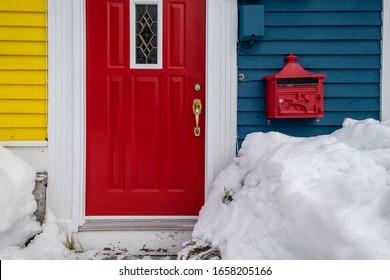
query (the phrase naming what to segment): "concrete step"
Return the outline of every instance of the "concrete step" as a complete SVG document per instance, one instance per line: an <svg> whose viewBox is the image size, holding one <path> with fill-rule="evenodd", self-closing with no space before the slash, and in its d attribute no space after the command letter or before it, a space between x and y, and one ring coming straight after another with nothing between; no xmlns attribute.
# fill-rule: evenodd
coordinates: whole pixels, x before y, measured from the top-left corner
<svg viewBox="0 0 390 280"><path fill-rule="evenodd" d="M183 243L191 239L192 230L197 220L182 219L178 220L159 219L149 220L144 220L97 220L87 221L79 230L75 235L75 242L76 250L84 251L87 250L98 250L107 253L107 255L112 257L125 255L128 256L176 256Z"/></svg>

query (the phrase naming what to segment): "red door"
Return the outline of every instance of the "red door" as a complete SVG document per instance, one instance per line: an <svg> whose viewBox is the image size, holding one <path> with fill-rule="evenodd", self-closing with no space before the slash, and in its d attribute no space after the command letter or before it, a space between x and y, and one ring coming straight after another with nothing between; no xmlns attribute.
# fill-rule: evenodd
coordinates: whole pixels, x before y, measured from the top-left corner
<svg viewBox="0 0 390 280"><path fill-rule="evenodd" d="M135 215L164 216L197 215L203 203L204 196L205 76L205 1L193 0L158 0L154 1L124 0L87 0L87 143L87 173L86 216L111 215ZM196 136L194 132L196 121L193 106L194 99L200 99L203 106L199 119L200 135Z"/></svg>

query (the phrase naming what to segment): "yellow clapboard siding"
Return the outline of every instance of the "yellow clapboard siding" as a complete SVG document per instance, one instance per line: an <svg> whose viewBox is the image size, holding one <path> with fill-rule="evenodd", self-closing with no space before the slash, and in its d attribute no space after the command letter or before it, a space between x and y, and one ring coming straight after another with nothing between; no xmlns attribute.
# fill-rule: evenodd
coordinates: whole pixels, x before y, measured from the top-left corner
<svg viewBox="0 0 390 280"><path fill-rule="evenodd" d="M46 127L46 114L6 114L0 113L0 121L1 127L5 128L10 127L17 127L21 128L25 127L28 128L39 127L43 128Z"/></svg>
<svg viewBox="0 0 390 280"><path fill-rule="evenodd" d="M46 39L46 28L44 27L11 27L7 26L7 27L0 26L0 40L9 41L45 41Z"/></svg>
<svg viewBox="0 0 390 280"><path fill-rule="evenodd" d="M5 55L46 55L46 42L37 42L17 41L0 41L0 54Z"/></svg>
<svg viewBox="0 0 390 280"><path fill-rule="evenodd" d="M46 70L46 56L4 56L0 55L0 70Z"/></svg>
<svg viewBox="0 0 390 280"><path fill-rule="evenodd" d="M46 105L46 100L4 100L0 99L0 112L3 113L35 113L44 114L47 112Z"/></svg>
<svg viewBox="0 0 390 280"><path fill-rule="evenodd" d="M18 141L27 140L46 140L47 138L47 132L46 128L1 128L0 126L0 141L5 141L20 140Z"/></svg>
<svg viewBox="0 0 390 280"><path fill-rule="evenodd" d="M1 85L0 83L0 99L46 99L47 94L46 91L46 86L44 85Z"/></svg>
<svg viewBox="0 0 390 280"><path fill-rule="evenodd" d="M47 0L0 0L0 141L15 140L45 140L47 136L47 42Z"/></svg>
<svg viewBox="0 0 390 280"><path fill-rule="evenodd" d="M48 0L1 0L0 3L0 11L22 11L41 12L45 12L47 8L46 7L46 1Z"/></svg>
<svg viewBox="0 0 390 280"><path fill-rule="evenodd" d="M46 71L35 70L33 71L22 71L16 70L14 71L0 70L0 84L42 84L42 85L46 84L46 78L47 76Z"/></svg>
<svg viewBox="0 0 390 280"><path fill-rule="evenodd" d="M46 20L46 14L43 12L38 13L36 12L1 12L0 10L0 26L33 26L44 27L47 25Z"/></svg>

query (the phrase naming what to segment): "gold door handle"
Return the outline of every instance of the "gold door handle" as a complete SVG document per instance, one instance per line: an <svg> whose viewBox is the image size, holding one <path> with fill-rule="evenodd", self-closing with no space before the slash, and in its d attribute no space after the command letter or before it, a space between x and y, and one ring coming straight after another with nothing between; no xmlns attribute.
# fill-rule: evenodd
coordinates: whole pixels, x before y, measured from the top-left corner
<svg viewBox="0 0 390 280"><path fill-rule="evenodd" d="M195 121L196 125L194 129L194 135L196 136L200 136L199 118L200 115L202 110L202 104L200 99L195 99L193 100L193 104L192 106L193 112L195 116Z"/></svg>

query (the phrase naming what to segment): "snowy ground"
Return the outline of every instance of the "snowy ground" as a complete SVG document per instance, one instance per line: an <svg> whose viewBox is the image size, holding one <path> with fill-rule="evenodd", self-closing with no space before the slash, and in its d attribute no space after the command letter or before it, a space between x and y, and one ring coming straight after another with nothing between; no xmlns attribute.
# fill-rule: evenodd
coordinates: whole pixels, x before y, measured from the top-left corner
<svg viewBox="0 0 390 280"><path fill-rule="evenodd" d="M223 259L390 259L390 121L381 123L374 120L356 121L347 119L341 129L330 135L308 138L296 138L277 133L255 133L247 136L237 159L216 178L213 190L202 209L192 237L197 243L219 249ZM32 215L36 206L32 195L35 173L33 169L6 149L0 147L0 204L2 208L0 215L0 259L78 259L101 258L94 252L76 254L66 249L64 234L60 233L54 217L49 214L43 228L36 223ZM25 240L42 231L28 246L24 246ZM180 254L187 254L185 248Z"/></svg>

